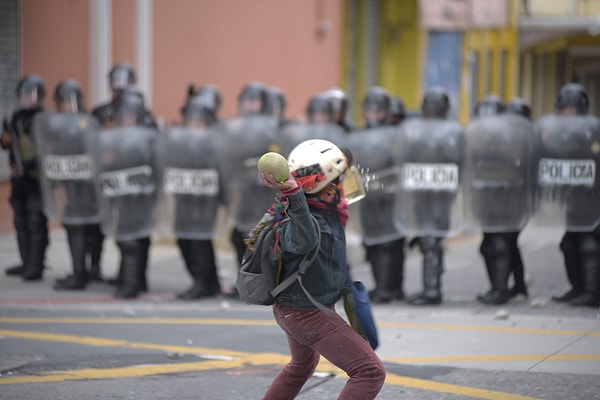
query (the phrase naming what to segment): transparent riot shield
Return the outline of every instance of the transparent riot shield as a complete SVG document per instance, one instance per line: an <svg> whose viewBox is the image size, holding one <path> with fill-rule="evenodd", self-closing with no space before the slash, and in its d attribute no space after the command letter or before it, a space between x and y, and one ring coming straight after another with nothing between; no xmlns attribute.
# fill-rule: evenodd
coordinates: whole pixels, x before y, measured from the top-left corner
<svg viewBox="0 0 600 400"><path fill-rule="evenodd" d="M394 136L397 128L393 127L381 127L354 131L346 136L342 145L350 149L355 157L354 161L364 180L366 192L365 198L351 206L351 214L360 216L351 220L359 220L357 230L361 233L364 245L373 245L387 242L401 238L402 234L394 225L394 208L398 179L398 170L395 166L392 148Z"/></svg>
<svg viewBox="0 0 600 400"><path fill-rule="evenodd" d="M75 114L59 113L52 111L44 111L34 119L33 128L36 144L36 148L40 169L40 181L45 214L48 218L65 224L78 225L97 223L99 219L99 208L94 186L92 154L87 151L86 144L86 138L96 133L99 128L95 119L85 114Z"/></svg>
<svg viewBox="0 0 600 400"><path fill-rule="evenodd" d="M403 123L400 127L395 138L395 164L399 171L398 186L396 192L394 223L397 229L405 235L441 237L458 233L463 227L463 207L460 186L465 144L462 128L457 122L445 120L413 118Z"/></svg>
<svg viewBox="0 0 600 400"><path fill-rule="evenodd" d="M521 230L528 222L530 206L530 145L533 134L532 124L525 118L517 115L504 114L478 118L470 122L465 128L466 148L463 183L466 223L469 229L487 232L509 232Z"/></svg>
<svg viewBox="0 0 600 400"><path fill-rule="evenodd" d="M172 127L159 135L157 142L157 162L161 177L159 209L160 213L159 226L161 231L168 236L187 239L211 239L214 233L221 196L220 174L218 169L217 156L210 131L204 128Z"/></svg>
<svg viewBox="0 0 600 400"><path fill-rule="evenodd" d="M534 215L532 222L537 225L561 228L571 231L593 231L600 223L600 184L598 176L598 169L600 165L600 121L594 116L570 116L548 115L540 118L534 125L534 134L532 164L534 187L533 196L534 206Z"/></svg>
<svg viewBox="0 0 600 400"><path fill-rule="evenodd" d="M214 142L217 150L219 168L222 174L229 217L233 218L232 225L241 232L248 232L253 228L272 204L276 193L273 189L263 186L258 177L257 163L260 157L265 153L271 151L282 153L278 119L273 117L261 116L247 116L222 121L210 129L215 138Z"/></svg>
<svg viewBox="0 0 600 400"><path fill-rule="evenodd" d="M94 152L94 159L97 167L96 182L96 190L100 201L101 219L101 226L104 234L117 240L130 240L150 236L155 226L155 207L157 202L158 186L157 168L155 164L155 141L157 133L155 129L136 126L122 126L113 128L100 130L90 141L90 145Z"/></svg>

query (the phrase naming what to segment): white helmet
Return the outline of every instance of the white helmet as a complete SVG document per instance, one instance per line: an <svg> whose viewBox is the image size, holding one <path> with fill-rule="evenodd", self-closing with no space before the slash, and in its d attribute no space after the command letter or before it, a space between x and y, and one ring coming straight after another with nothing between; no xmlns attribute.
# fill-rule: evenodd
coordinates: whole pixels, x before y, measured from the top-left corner
<svg viewBox="0 0 600 400"><path fill-rule="evenodd" d="M290 153L288 159L290 170L296 177L300 177L318 174L322 175L324 179L318 182L317 186L305 193L312 194L317 193L323 189L330 183L343 174L347 168L347 159L343 152L334 144L326 140L316 139L311 139L298 144Z"/></svg>

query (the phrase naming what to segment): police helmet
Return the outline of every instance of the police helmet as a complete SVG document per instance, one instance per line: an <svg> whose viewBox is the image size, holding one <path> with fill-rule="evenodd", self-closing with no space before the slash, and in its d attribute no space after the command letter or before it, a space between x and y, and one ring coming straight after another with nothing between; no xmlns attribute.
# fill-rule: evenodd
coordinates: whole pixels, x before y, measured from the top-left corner
<svg viewBox="0 0 600 400"><path fill-rule="evenodd" d="M522 116L528 119L531 119L531 108L527 102L523 98L515 97L506 103L506 113L517 114Z"/></svg>
<svg viewBox="0 0 600 400"><path fill-rule="evenodd" d="M438 86L427 91L424 96L421 107L421 111L424 118L447 118L450 107L449 97L446 90Z"/></svg>
<svg viewBox="0 0 600 400"><path fill-rule="evenodd" d="M83 99L83 95L79 84L74 80L66 80L59 83L55 89L54 100L57 111L71 113L84 112Z"/></svg>
<svg viewBox="0 0 600 400"><path fill-rule="evenodd" d="M556 107L559 112L568 107L573 107L578 115L583 115L587 114L589 107L589 100L586 92L583 86L579 84L572 83L562 86L557 97Z"/></svg>
<svg viewBox="0 0 600 400"><path fill-rule="evenodd" d="M499 96L493 95L488 95L483 98L476 106L475 111L475 116L481 117L495 115L505 112L505 106Z"/></svg>
<svg viewBox="0 0 600 400"><path fill-rule="evenodd" d="M267 109L267 92L265 86L259 82L251 82L242 88L238 98L239 112L240 115L252 115L265 114Z"/></svg>
<svg viewBox="0 0 600 400"><path fill-rule="evenodd" d="M22 78L17 85L16 92L17 100L19 107L24 109L41 108L45 99L46 91L44 82L40 76L36 75L27 75Z"/></svg>

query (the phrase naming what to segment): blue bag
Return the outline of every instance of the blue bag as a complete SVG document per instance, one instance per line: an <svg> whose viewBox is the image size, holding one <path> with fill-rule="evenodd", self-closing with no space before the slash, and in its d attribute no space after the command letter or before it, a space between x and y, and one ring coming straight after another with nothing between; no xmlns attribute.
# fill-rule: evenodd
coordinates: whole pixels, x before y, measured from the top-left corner
<svg viewBox="0 0 600 400"><path fill-rule="evenodd" d="M379 343L377 327L372 313L369 295L365 285L359 281L352 281L349 272L347 272L346 283L346 287L342 292L342 296L344 304L344 308L350 324L356 331L368 341L373 350L377 348Z"/></svg>

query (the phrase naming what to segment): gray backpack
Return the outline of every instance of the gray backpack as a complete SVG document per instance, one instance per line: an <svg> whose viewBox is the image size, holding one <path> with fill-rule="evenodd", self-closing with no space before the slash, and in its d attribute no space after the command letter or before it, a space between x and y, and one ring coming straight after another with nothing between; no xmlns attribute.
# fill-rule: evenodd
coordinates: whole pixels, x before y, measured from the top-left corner
<svg viewBox="0 0 600 400"><path fill-rule="evenodd" d="M260 232L252 248L248 247L243 257L242 264L237 276L236 285L241 300L249 304L262 305L272 305L280 293L297 281L308 298L317 308L329 314L329 310L312 296L302 283L302 277L313 262L319 252L321 236L319 225L313 215L310 216L318 232L318 241L316 246L304 256L296 271L284 280L280 281L282 269L281 251L276 242L276 230L278 225L289 218L277 221L273 218L267 221L266 225Z"/></svg>

